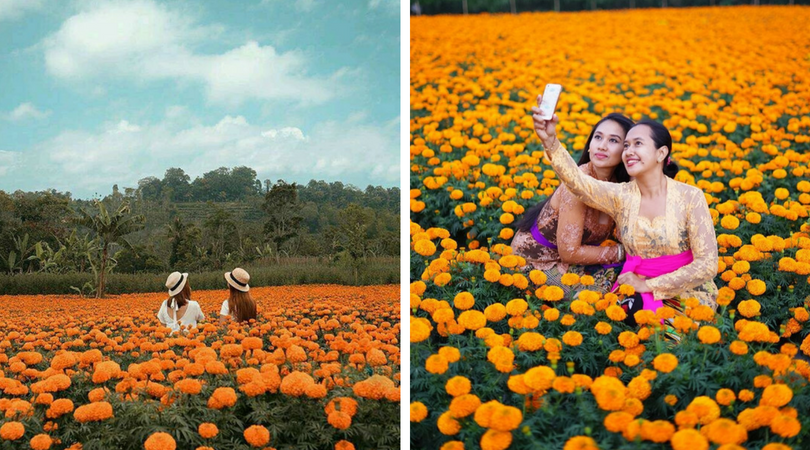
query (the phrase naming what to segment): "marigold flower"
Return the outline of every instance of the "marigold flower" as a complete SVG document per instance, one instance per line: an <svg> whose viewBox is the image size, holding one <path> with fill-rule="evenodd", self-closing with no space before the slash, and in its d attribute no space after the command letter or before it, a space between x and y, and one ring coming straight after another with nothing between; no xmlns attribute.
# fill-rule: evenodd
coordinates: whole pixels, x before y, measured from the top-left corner
<svg viewBox="0 0 810 450"><path fill-rule="evenodd" d="M208 401L208 407L212 409L221 409L234 406L237 400L237 395L234 389L229 387L217 387L214 391ZM293 395L288 393L284 393L288 395Z"/></svg>
<svg viewBox="0 0 810 450"><path fill-rule="evenodd" d="M576 388L576 383L572 379L568 377L561 376L555 378L552 383L552 388L556 391L564 394L568 393L569 394L574 392Z"/></svg>
<svg viewBox="0 0 810 450"><path fill-rule="evenodd" d="M606 429L611 432L616 433L620 433L626 428L628 424L634 420L634 416L629 413L622 411L616 411L610 413L604 418L603 423Z"/></svg>
<svg viewBox="0 0 810 450"><path fill-rule="evenodd" d="M575 436L567 440L562 450L600 450L596 443L591 437L585 436Z"/></svg>
<svg viewBox="0 0 810 450"><path fill-rule="evenodd" d="M641 424L641 433L642 439L658 443L663 443L669 441L675 432L675 428L673 424L664 420L658 420L654 421L646 421Z"/></svg>
<svg viewBox="0 0 810 450"><path fill-rule="evenodd" d="M170 434L163 432L157 432L152 434L148 437L144 443L145 450L175 450L177 446L174 438Z"/></svg>
<svg viewBox="0 0 810 450"><path fill-rule="evenodd" d="M30 444L32 450L46 450L50 449L50 448L53 443L53 439L49 435L45 434L38 434L31 439Z"/></svg>
<svg viewBox="0 0 810 450"><path fill-rule="evenodd" d="M454 397L470 393L471 387L471 383L469 379L463 376L456 376L449 379L445 384L445 388L448 394Z"/></svg>
<svg viewBox="0 0 810 450"><path fill-rule="evenodd" d="M327 417L327 421L330 425L339 430L344 430L350 427L352 422L352 417L344 412L340 411L334 411L329 413Z"/></svg>
<svg viewBox="0 0 810 450"><path fill-rule="evenodd" d="M713 344L719 342L721 337L720 331L716 328L711 326L702 326L698 331L697 335L700 341L705 344Z"/></svg>
<svg viewBox="0 0 810 450"><path fill-rule="evenodd" d="M243 434L246 441L253 447L262 447L266 445L270 442L270 434L266 427L259 425L253 425L244 430Z"/></svg>
<svg viewBox="0 0 810 450"><path fill-rule="evenodd" d="M706 438L698 431L690 428L691 429L682 429L674 433L670 441L673 450L708 450L709 444Z"/></svg>
<svg viewBox="0 0 810 450"><path fill-rule="evenodd" d="M781 384L773 384L766 386L762 394L760 404L779 408L788 404L793 399L793 391L787 385Z"/></svg>
<svg viewBox="0 0 810 450"><path fill-rule="evenodd" d="M678 365L678 359L673 355L669 353L664 353L655 357L653 361L653 365L656 370L663 373L669 373L673 371Z"/></svg>
<svg viewBox="0 0 810 450"><path fill-rule="evenodd" d="M450 404L449 409L454 418L458 419L461 418L466 417L474 413L477 408L481 405L480 399L476 396L472 394L464 394L453 398Z"/></svg>
<svg viewBox="0 0 810 450"><path fill-rule="evenodd" d="M770 427L772 432L784 438L791 438L796 436L801 430L801 423L796 418L785 415L781 415L771 420Z"/></svg>
<svg viewBox="0 0 810 450"><path fill-rule="evenodd" d="M687 407L686 411L695 414L700 424L705 425L717 419L720 414L720 408L714 400L705 396L699 396L694 398L690 404Z"/></svg>
<svg viewBox="0 0 810 450"><path fill-rule="evenodd" d="M568 331L563 335L562 340L565 344L573 347L578 346L583 342L583 336L579 332L573 331Z"/></svg>
<svg viewBox="0 0 810 450"><path fill-rule="evenodd" d="M621 381L613 377L607 376L601 376L595 379L590 389L594 396L600 409L608 411L618 411L624 408L627 388L623 385Z"/></svg>
<svg viewBox="0 0 810 450"><path fill-rule="evenodd" d="M23 436L25 432L25 428L22 423L13 421L11 422L7 422L0 426L0 437L4 440L15 440L19 439Z"/></svg>
<svg viewBox="0 0 810 450"><path fill-rule="evenodd" d="M410 403L410 421L416 423L420 422L426 418L428 414L428 410L426 406L421 402L417 402Z"/></svg>
<svg viewBox="0 0 810 450"><path fill-rule="evenodd" d="M485 432L482 436L480 443L482 450L505 450L511 445L512 439L512 433L508 431L501 431L490 429Z"/></svg>
<svg viewBox="0 0 810 450"><path fill-rule="evenodd" d="M203 423L198 426L198 434L205 439L209 439L217 436L219 432L218 428L215 424L206 422L208 423Z"/></svg>
<svg viewBox="0 0 810 450"><path fill-rule="evenodd" d="M561 287L555 286L548 286L543 292L543 299L547 301L558 301L564 299L564 292Z"/></svg>
<svg viewBox="0 0 810 450"><path fill-rule="evenodd" d="M454 304L455 308L462 310L466 310L470 309L474 305L475 301L471 293L464 291L466 292L461 292L456 295L454 299Z"/></svg>
<svg viewBox="0 0 810 450"><path fill-rule="evenodd" d="M742 426L738 424L734 421L726 418L718 418L707 425L703 431L711 442L721 445L730 444L741 444L747 440L747 430Z"/></svg>
<svg viewBox="0 0 810 450"><path fill-rule="evenodd" d="M614 321L619 322L624 320L627 316L626 312L618 305L611 305L606 309L606 313L609 318Z"/></svg>
<svg viewBox="0 0 810 450"><path fill-rule="evenodd" d="M355 446L350 442L345 440L341 440L337 442L335 446L335 450L355 450Z"/></svg>
<svg viewBox="0 0 810 450"><path fill-rule="evenodd" d="M74 412L74 416L75 420L82 423L94 421L102 421L113 417L113 409L111 404L105 401L79 406Z"/></svg>
<svg viewBox="0 0 810 450"><path fill-rule="evenodd" d="M440 415L439 419L437 421L437 426L439 430L442 434L450 436L456 434L460 431L461 427L460 423L453 417L451 412L447 411Z"/></svg>
<svg viewBox="0 0 810 450"><path fill-rule="evenodd" d="M725 388L719 390L716 394L715 398L718 404L725 406L728 406L736 400L736 395L732 390Z"/></svg>

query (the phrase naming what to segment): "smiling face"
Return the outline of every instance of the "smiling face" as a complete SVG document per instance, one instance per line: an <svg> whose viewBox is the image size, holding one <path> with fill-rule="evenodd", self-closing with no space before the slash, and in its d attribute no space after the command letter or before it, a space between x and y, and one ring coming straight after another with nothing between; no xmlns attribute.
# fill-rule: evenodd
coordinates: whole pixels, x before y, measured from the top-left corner
<svg viewBox="0 0 810 450"><path fill-rule="evenodd" d="M627 134L624 143L624 149L622 155L622 159L628 173L631 177L637 177L642 174L651 171L663 171L663 162L667 155L668 151L667 146L657 147L652 136L652 131L650 127L645 125L640 125L632 128Z"/></svg>
<svg viewBox="0 0 810 450"><path fill-rule="evenodd" d="M589 148L590 160L595 167L604 168L613 168L621 164L622 160L623 142L625 138L625 131L618 123L612 120L606 120L599 125L594 132Z"/></svg>

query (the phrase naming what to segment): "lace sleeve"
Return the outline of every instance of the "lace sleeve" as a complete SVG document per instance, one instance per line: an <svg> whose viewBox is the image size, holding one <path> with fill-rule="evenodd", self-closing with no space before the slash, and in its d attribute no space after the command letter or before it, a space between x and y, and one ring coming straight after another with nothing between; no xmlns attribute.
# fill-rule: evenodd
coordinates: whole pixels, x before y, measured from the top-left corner
<svg viewBox="0 0 810 450"><path fill-rule="evenodd" d="M612 263L618 261L618 246L603 247L592 245L582 245L586 206L573 195L569 190L562 186L559 190L559 215L556 239L561 261L568 264L588 265Z"/></svg>
<svg viewBox="0 0 810 450"><path fill-rule="evenodd" d="M687 216L687 231L690 249L693 254L693 262L668 274L647 280L647 285L651 288L656 299L672 298L691 288L698 286L712 279L716 275L718 260L718 247L714 228L705 197L699 191L692 191L683 213Z"/></svg>
<svg viewBox="0 0 810 450"><path fill-rule="evenodd" d="M551 164L561 181L584 203L593 208L604 212L615 218L622 207L621 189L621 183L614 183L598 180L583 173L562 144L557 139L554 146L545 150L550 154Z"/></svg>

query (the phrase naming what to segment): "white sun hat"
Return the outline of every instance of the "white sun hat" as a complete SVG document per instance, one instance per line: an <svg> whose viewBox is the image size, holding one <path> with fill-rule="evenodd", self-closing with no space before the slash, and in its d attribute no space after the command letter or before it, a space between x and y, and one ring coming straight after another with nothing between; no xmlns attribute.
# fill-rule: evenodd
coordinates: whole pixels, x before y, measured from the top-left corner
<svg viewBox="0 0 810 450"><path fill-rule="evenodd" d="M166 282L166 286L168 290L170 296L173 297L181 292L186 284L188 279L188 273L172 272L168 277Z"/></svg>
<svg viewBox="0 0 810 450"><path fill-rule="evenodd" d="M248 273L243 269L239 268L235 268L232 272L225 273L225 278L228 284L235 289L244 292L248 292L250 288L248 284L250 277Z"/></svg>

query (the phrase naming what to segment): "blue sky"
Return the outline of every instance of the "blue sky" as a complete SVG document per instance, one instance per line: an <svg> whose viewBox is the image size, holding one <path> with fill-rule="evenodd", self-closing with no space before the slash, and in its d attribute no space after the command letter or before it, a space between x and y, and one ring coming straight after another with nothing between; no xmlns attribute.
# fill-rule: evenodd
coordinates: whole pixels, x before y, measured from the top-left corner
<svg viewBox="0 0 810 450"><path fill-rule="evenodd" d="M247 0L243 1L67 0L0 0L0 151L0 191L56 189L82 198L109 193L113 184L135 188L139 179L149 176L161 177L168 167L182 167L192 178L219 167L252 166L261 179L307 182L311 179L337 180L363 187L367 185L399 186L400 36L399 0Z"/></svg>

